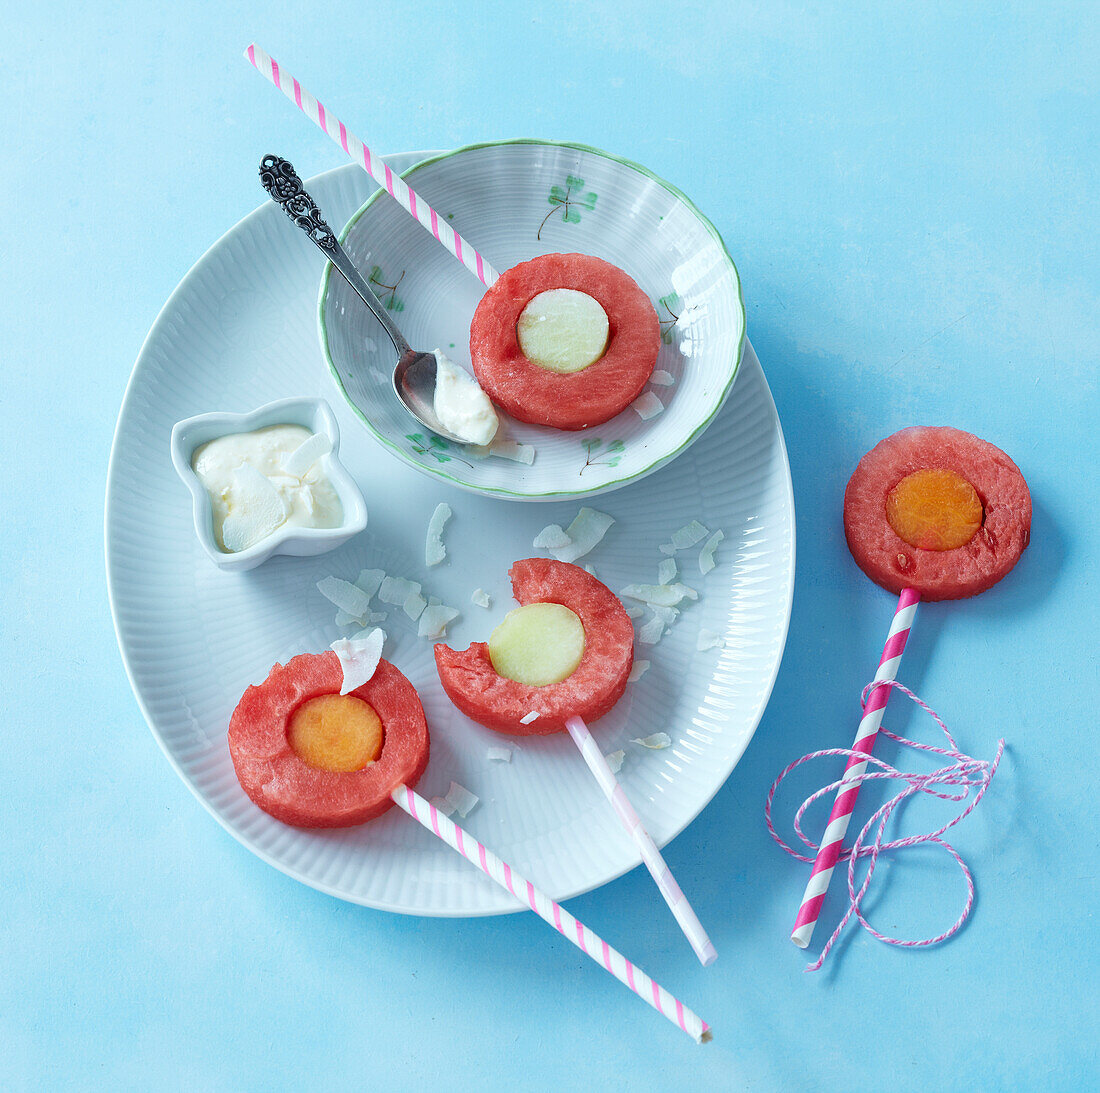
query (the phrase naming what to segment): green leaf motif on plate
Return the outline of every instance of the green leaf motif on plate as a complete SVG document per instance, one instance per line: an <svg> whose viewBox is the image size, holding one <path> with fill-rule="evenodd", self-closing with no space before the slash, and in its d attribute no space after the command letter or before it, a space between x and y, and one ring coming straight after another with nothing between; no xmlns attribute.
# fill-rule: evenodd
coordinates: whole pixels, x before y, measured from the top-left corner
<svg viewBox="0 0 1100 1093"><path fill-rule="evenodd" d="M664 344L671 344L673 340L673 331L680 317L679 309L682 305L681 297L674 291L658 299L658 303L667 314L667 318L659 318L661 339Z"/></svg>
<svg viewBox="0 0 1100 1093"><path fill-rule="evenodd" d="M584 439L581 444L586 454L585 462L578 473L582 475L587 468L594 466L618 467L625 449L625 443L620 439L611 440L604 448L602 439L594 437Z"/></svg>
<svg viewBox="0 0 1100 1093"><path fill-rule="evenodd" d="M383 291L376 294L388 310L399 312L404 310L405 305L403 300L397 296L396 289L406 275L404 269L392 284L388 283L380 266L374 265L370 272L368 282Z"/></svg>
<svg viewBox="0 0 1100 1093"><path fill-rule="evenodd" d="M552 207L541 223L536 237L541 240L541 231L555 211L561 209L563 222L572 223L580 223L582 209L593 211L597 201L597 194L583 189L585 184L583 179L573 175L567 175L564 187L556 184L552 185L548 197L548 202Z"/></svg>

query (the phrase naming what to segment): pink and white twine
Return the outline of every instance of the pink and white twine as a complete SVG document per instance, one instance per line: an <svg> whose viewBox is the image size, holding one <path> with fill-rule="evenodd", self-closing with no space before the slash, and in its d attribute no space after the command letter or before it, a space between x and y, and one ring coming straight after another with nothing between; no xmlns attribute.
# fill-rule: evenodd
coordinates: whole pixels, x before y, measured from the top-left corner
<svg viewBox="0 0 1100 1093"><path fill-rule="evenodd" d="M866 752L840 748L823 749L806 754L788 765L773 782L765 802L765 820L771 836L792 858L812 864L819 848L802 830L803 815L814 802L837 791L842 785L852 781L850 773L814 792L802 802L795 814L793 828L803 844L810 852L809 857L787 844L776 831L772 819L772 805L780 783L799 766L818 758L840 756L874 765L878 769L860 772L858 782L892 780L905 782L907 786L876 810L862 827L849 850L842 853L839 860L847 860L848 907L817 959L805 970L818 971L839 936L854 915L863 928L880 941L901 947L923 947L937 944L953 936L967 920L974 903L974 883L970 872L958 851L941 837L973 811L987 790L1003 756L1005 741L1000 738L993 761L975 759L962 753L940 716L908 688L896 681L875 680L867 684L861 695L861 706L866 710L869 692L886 686L898 690L933 718L947 739L947 749L907 739L882 728L879 732L900 744L950 760L946 765L927 773L905 772ZM963 874L968 894L962 912L948 930L933 937L913 940L890 937L875 929L860 910L882 853L928 843L940 846L955 860ZM907 799L921 793L947 801L960 803L969 799L972 789L976 791L966 808L933 832L886 841L885 834L891 817ZM856 861L864 857L869 861L862 883L856 886ZM954 787L957 792L939 790L935 787Z"/></svg>

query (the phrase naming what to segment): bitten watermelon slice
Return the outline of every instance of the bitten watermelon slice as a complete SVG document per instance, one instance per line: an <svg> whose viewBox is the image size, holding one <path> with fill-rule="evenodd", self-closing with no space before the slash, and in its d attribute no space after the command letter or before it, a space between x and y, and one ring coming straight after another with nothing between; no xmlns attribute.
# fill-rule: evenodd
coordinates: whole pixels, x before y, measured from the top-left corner
<svg viewBox="0 0 1100 1093"><path fill-rule="evenodd" d="M652 373L661 343L658 316L648 297L628 274L614 265L586 254L548 254L510 268L489 288L478 305L471 324L470 346L473 368L480 384L493 401L518 420L568 430L579 430L605 422L625 409L641 392ZM551 372L528 359L520 348L516 327L522 310L537 294L557 288L580 290L600 303L609 319L609 339L606 354L583 370L567 374Z"/></svg>
<svg viewBox="0 0 1100 1093"><path fill-rule="evenodd" d="M591 722L609 712L624 691L633 661L633 626L621 602L605 585L578 566L541 557L517 561L510 570L514 595L519 604L554 603L565 605L579 617L584 628L585 648L576 670L560 683L532 687L501 676L494 669L487 644L475 641L464 651L457 651L441 643L433 648L442 685L454 704L471 718L496 731L518 735L547 734L564 730L566 717L574 715ZM524 725L522 719L534 710L539 718Z"/></svg>
<svg viewBox="0 0 1100 1093"><path fill-rule="evenodd" d="M310 828L346 827L360 824L385 812L391 805L390 792L403 783L414 787L428 765L429 735L419 696L406 677L387 660L380 660L371 680L351 693L371 705L381 719L384 735L379 759L358 770L343 772L324 770L306 764L291 747L287 738L288 718L303 703L318 696L339 694L344 674L335 652L298 655L284 665L275 665L264 682L246 689L232 716L228 734L230 752L238 780L251 801L283 823Z"/></svg>
<svg viewBox="0 0 1100 1093"><path fill-rule="evenodd" d="M996 583L1011 570L1029 543L1032 508L1029 490L1016 464L999 448L966 432L947 427L911 427L886 438L861 459L845 490L844 523L848 545L857 563L870 578L896 594L906 587L915 588L925 600L957 599L976 595ZM928 469L949 470L971 484L982 505L981 525L966 544L945 550L921 549L899 537L886 516L889 494L906 477Z"/></svg>

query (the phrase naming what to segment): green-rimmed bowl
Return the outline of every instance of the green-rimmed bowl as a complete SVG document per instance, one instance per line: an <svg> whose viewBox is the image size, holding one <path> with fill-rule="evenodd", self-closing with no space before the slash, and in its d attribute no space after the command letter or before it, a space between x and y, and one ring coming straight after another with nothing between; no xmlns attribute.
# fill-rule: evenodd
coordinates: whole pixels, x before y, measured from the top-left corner
<svg viewBox="0 0 1100 1093"><path fill-rule="evenodd" d="M527 139L472 145L429 158L403 173L403 178L500 271L540 254L583 251L622 267L650 297L658 313L662 339L656 370L672 376L672 384L647 384L665 410L645 420L631 407L604 424L576 433L521 423L502 414L502 433L536 450L530 465L442 441L419 427L397 401L389 382L395 359L392 346L374 318L330 264L326 268L320 288L319 321L322 348L338 387L346 395L338 372L351 370L367 378L352 407L379 442L416 469L474 492L524 501L588 496L610 491L653 472L689 447L712 420L734 386L744 345L745 319L738 272L716 229L683 193L641 166L584 145ZM377 291L411 345L424 351L438 348L469 369L469 326L484 287L468 270L383 191L378 191L357 211L341 233L341 243Z"/></svg>

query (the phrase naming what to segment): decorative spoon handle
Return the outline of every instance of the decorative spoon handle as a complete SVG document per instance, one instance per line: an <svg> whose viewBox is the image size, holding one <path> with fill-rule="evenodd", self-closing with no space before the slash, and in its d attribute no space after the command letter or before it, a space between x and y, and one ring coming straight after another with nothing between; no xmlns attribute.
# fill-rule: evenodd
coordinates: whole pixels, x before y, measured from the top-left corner
<svg viewBox="0 0 1100 1093"><path fill-rule="evenodd" d="M334 233L322 216L319 207L306 190L291 163L285 159L269 154L262 159L259 172L261 183L276 203L280 205L293 222L307 234L360 297L382 325L400 356L410 352L410 346L386 312L381 303L338 242Z"/></svg>

